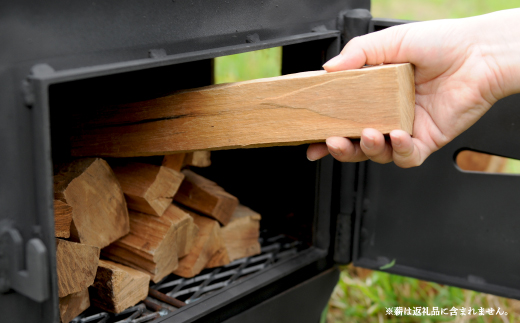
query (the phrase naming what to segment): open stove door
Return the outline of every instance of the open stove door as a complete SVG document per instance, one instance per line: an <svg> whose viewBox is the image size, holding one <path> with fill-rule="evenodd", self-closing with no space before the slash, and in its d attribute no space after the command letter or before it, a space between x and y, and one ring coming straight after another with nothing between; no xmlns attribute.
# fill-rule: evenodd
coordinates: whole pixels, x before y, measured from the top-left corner
<svg viewBox="0 0 520 323"><path fill-rule="evenodd" d="M433 154L418 168L402 169L392 164L381 165L370 161L357 165L343 164L338 226L352 227L353 236L336 236L337 240L345 239L343 245L336 243L336 260L344 263L352 260L354 265L378 270L387 264L387 272L441 283L512 298L520 299L520 175L482 173L462 171L456 164L456 155L463 150L472 150L520 160L520 95L514 95L498 101L483 118L452 142ZM351 254L340 246L350 246L347 239L351 239L352 245Z"/></svg>

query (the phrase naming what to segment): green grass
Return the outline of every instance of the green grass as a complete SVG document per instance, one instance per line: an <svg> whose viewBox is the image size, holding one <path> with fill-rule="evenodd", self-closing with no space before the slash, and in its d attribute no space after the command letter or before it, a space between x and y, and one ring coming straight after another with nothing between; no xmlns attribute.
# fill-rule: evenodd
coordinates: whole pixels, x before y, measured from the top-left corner
<svg viewBox="0 0 520 323"><path fill-rule="evenodd" d="M441 322L447 321L487 323L492 322L520 322L520 301L511 300L481 293L376 271L365 271L349 266L342 271L340 280L334 291L328 306L323 312L321 322L325 323L350 322ZM372 0L372 13L374 17L380 17L413 20L425 20L467 17L520 6L520 1L507 0ZM279 76L281 72L281 48L274 48L259 51L223 57L215 59L215 83L235 82L265 77ZM386 307L440 307L453 308L451 307L495 308L499 307L509 313L506 317L485 315L481 317L443 316L418 317L408 316L394 317L385 315ZM520 161L510 160L505 167L504 172L520 173ZM358 272L365 272L360 276Z"/></svg>
<svg viewBox="0 0 520 323"><path fill-rule="evenodd" d="M372 16L377 17L413 20L421 20L443 19L468 17L506 9L520 7L520 1L516 0L372 0Z"/></svg>
<svg viewBox="0 0 520 323"><path fill-rule="evenodd" d="M215 84L243 81L260 78L279 76L281 75L281 61L282 51L281 47L277 47L251 52L215 58Z"/></svg>
<svg viewBox="0 0 520 323"><path fill-rule="evenodd" d="M322 322L334 323L341 322L419 322L423 323L434 322L451 322L456 321L485 323L492 322L518 322L520 315L520 301L517 301L486 294L395 275L382 272L365 270L351 266L347 266L342 271L339 282L334 291L326 311L323 315ZM430 311L434 307L447 308L448 313L451 308L472 307L476 312L480 308L500 308L508 312L508 316L475 315L462 317L445 315L433 316L396 316L386 315L386 308L394 308L397 307L428 307Z"/></svg>

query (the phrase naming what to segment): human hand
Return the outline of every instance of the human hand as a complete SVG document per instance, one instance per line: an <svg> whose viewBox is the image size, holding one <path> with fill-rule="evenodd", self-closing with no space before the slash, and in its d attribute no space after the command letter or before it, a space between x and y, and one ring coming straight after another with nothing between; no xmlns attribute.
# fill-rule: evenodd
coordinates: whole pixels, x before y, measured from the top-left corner
<svg viewBox="0 0 520 323"><path fill-rule="evenodd" d="M393 130L387 139L376 129L364 129L359 142L340 137L329 137L325 143L311 144L307 151L308 160L316 160L325 156L330 152L335 159L344 162L357 162L369 159L379 163L387 163L393 161L396 165L405 168L421 165L428 156L445 145L472 125L499 99L520 91L520 33L514 26L520 17L520 9L513 9L465 19L432 21L396 26L374 33L352 39L338 56L327 62L323 67L329 72L359 68L365 65L375 65L393 63L411 63L415 65L415 78L416 100L414 127L412 136L401 130Z"/></svg>

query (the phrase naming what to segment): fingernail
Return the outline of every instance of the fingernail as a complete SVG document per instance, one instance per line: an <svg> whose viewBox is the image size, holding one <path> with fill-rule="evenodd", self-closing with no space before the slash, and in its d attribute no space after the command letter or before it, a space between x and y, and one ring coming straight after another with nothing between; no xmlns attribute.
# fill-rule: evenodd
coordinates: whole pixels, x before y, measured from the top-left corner
<svg viewBox="0 0 520 323"><path fill-rule="evenodd" d="M399 147L401 146L401 138L392 136L391 138L392 146Z"/></svg>
<svg viewBox="0 0 520 323"><path fill-rule="evenodd" d="M375 141L373 137L367 136L363 138L365 140L362 140L363 144L366 148L370 149L374 147L374 141Z"/></svg>
<svg viewBox="0 0 520 323"><path fill-rule="evenodd" d="M311 159L311 158L307 156L307 159L312 162L316 161L318 159Z"/></svg>
<svg viewBox="0 0 520 323"><path fill-rule="evenodd" d="M334 57L328 61L323 65L324 69L326 67L332 67L339 64L341 60L341 55L339 55Z"/></svg>
<svg viewBox="0 0 520 323"><path fill-rule="evenodd" d="M327 145L328 147L329 152L334 156L341 156L342 154L341 150L337 147L329 145Z"/></svg>

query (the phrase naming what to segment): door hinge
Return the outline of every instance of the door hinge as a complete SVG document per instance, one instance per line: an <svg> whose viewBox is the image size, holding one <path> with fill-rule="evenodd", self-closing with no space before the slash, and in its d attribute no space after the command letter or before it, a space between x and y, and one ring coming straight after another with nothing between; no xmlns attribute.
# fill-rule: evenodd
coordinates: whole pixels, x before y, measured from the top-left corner
<svg viewBox="0 0 520 323"><path fill-rule="evenodd" d="M371 20L372 20L372 16L369 10L365 9L351 9L340 12L338 19L338 29L340 30L342 38L342 47L346 45L349 41L355 37L364 35L368 33Z"/></svg>
<svg viewBox="0 0 520 323"><path fill-rule="evenodd" d="M7 225L5 225L0 228L0 292L6 292L12 289L21 294L37 302L43 302L49 298L50 282L47 253L46 247L39 238L33 238L28 241L25 246L25 265L26 269L24 269L24 256L23 239L19 231Z"/></svg>

